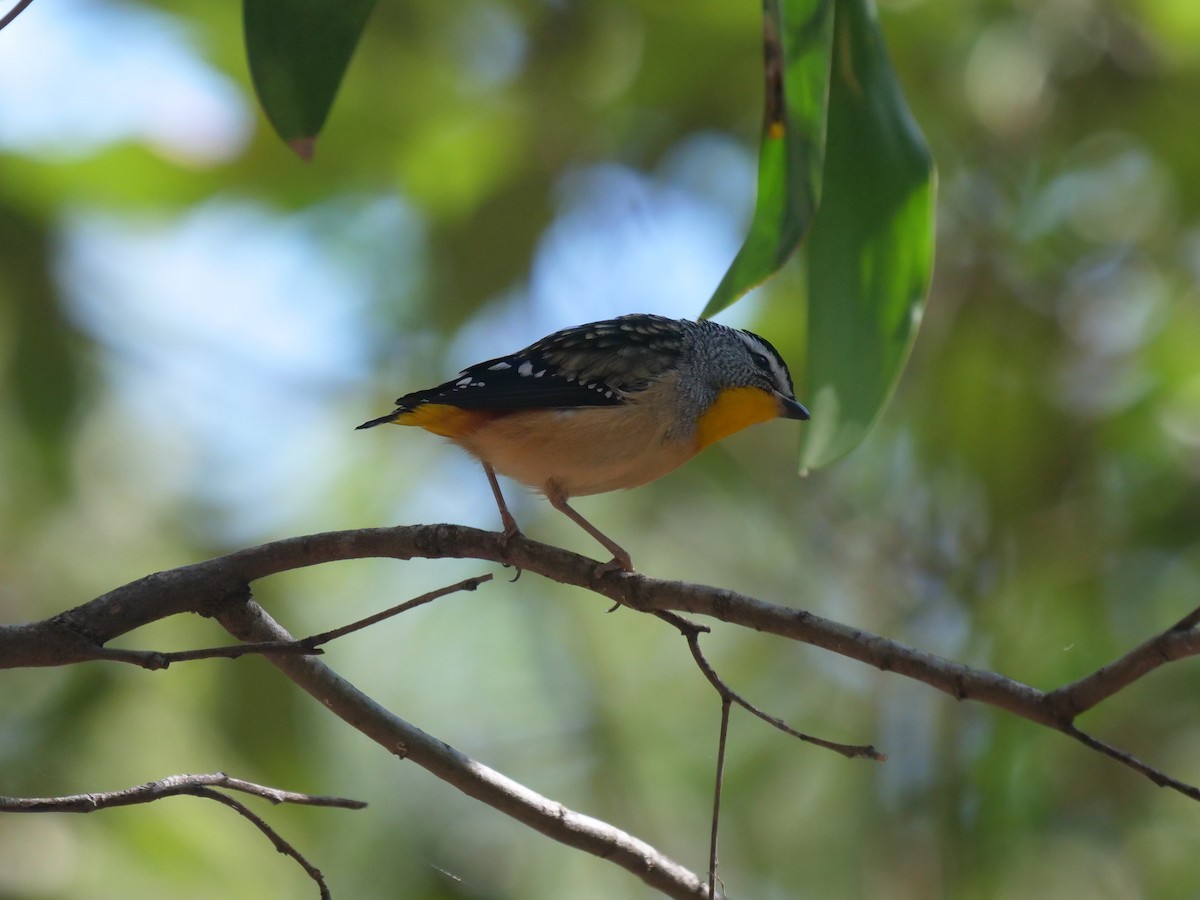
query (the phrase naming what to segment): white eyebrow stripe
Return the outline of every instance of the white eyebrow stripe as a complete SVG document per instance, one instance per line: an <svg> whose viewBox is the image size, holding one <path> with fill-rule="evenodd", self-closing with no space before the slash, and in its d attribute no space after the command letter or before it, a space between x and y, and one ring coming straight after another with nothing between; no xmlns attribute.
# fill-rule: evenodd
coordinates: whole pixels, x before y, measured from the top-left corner
<svg viewBox="0 0 1200 900"><path fill-rule="evenodd" d="M791 394L794 390L789 374L776 353L756 337L741 330L735 330L737 335L751 352L762 354L768 360L774 380L777 386Z"/></svg>

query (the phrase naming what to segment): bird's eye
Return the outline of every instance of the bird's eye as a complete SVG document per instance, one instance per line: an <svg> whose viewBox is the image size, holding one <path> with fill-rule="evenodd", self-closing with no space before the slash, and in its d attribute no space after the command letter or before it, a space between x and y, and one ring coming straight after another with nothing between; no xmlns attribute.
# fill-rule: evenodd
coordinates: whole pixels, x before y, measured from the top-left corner
<svg viewBox="0 0 1200 900"><path fill-rule="evenodd" d="M770 362L766 355L756 351L752 351L751 355L756 365L765 372L772 372Z"/></svg>

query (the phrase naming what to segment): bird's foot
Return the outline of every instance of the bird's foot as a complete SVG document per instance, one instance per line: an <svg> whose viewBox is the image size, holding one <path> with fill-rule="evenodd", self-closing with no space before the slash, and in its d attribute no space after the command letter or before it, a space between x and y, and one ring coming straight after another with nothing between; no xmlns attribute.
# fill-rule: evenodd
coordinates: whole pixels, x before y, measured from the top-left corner
<svg viewBox="0 0 1200 900"><path fill-rule="evenodd" d="M524 537L523 533L511 515L505 514L503 518L504 529L500 534L500 546L506 556L511 542L515 539ZM516 582L520 577L523 571L520 567L508 562L501 562L505 568L511 567L515 569L514 575L510 582Z"/></svg>
<svg viewBox="0 0 1200 900"><path fill-rule="evenodd" d="M629 554L622 549L617 548L620 552L615 554L613 559L606 563L597 566L593 574L597 580L602 578L610 573L615 572L636 573Z"/></svg>

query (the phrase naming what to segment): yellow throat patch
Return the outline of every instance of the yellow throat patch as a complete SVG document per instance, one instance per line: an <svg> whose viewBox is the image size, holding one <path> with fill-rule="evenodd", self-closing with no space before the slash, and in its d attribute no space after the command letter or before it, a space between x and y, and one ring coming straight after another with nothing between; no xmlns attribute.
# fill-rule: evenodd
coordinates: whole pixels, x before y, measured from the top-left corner
<svg viewBox="0 0 1200 900"><path fill-rule="evenodd" d="M698 450L717 442L749 426L779 417L780 407L778 400L771 393L755 387L737 387L723 390L706 412L700 416L697 427L697 438Z"/></svg>

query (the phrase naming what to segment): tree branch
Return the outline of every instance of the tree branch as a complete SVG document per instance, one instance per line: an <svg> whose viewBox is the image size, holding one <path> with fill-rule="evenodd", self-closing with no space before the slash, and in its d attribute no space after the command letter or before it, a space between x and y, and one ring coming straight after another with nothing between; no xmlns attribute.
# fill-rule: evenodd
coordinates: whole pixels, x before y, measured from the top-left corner
<svg viewBox="0 0 1200 900"><path fill-rule="evenodd" d="M976 669L798 609L776 605L727 590L622 573L595 578L596 561L519 536L507 541L497 534L448 524L331 532L281 540L140 579L40 623L0 626L0 668L60 665L92 659L130 660L142 651L110 650L106 642L150 622L185 611L215 616L241 640L295 643L250 598L249 583L269 575L326 562L359 558L475 558L509 564L564 584L575 585L641 611L674 611L700 615L812 645L921 682L959 699L984 703L1064 733L1156 782L1200 800L1199 791L1074 728L1075 717L1164 663L1200 653L1200 639L1195 630L1200 610L1090 676L1048 693L995 673ZM562 842L610 858L671 896L705 896L708 891L697 877L637 839L606 824L568 810L468 758L378 706L312 657L271 652L267 658L341 717L395 753L409 757L463 791Z"/></svg>

